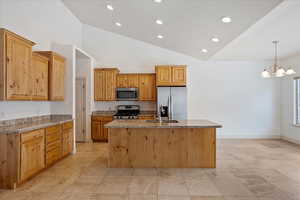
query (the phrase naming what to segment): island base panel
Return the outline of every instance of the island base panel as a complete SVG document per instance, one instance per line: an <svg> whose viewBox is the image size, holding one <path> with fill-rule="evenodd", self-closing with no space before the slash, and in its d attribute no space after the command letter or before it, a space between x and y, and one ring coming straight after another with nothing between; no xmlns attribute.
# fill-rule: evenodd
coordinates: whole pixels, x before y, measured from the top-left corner
<svg viewBox="0 0 300 200"><path fill-rule="evenodd" d="M176 128L172 129L168 128L148 128L144 129L138 128L109 128L109 167L114 168L150 168L154 167L165 168L216 168L216 128Z"/></svg>

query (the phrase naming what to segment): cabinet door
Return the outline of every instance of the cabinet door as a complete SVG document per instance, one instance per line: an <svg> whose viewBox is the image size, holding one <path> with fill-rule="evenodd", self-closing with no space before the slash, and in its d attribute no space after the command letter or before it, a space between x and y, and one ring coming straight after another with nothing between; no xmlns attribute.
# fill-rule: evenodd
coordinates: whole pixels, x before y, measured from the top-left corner
<svg viewBox="0 0 300 200"><path fill-rule="evenodd" d="M32 46L28 44L21 40L7 34L6 39L6 51L7 59L6 57L7 65L7 77L6 81L7 85L7 100L31 100L31 92L32 94L31 86L32 88L30 71L31 65L31 60Z"/></svg>
<svg viewBox="0 0 300 200"><path fill-rule="evenodd" d="M172 81L172 68L169 66L156 66L155 71L156 69L156 85L159 86L170 86Z"/></svg>
<svg viewBox="0 0 300 200"><path fill-rule="evenodd" d="M185 86L186 84L186 67L184 66L176 66L172 67L172 85L177 86Z"/></svg>
<svg viewBox="0 0 300 200"><path fill-rule="evenodd" d="M65 156L69 154L73 151L73 129L65 129L67 130L63 130L63 134L62 147L62 155Z"/></svg>
<svg viewBox="0 0 300 200"><path fill-rule="evenodd" d="M118 74L117 77L117 87L120 88L127 88L128 86L128 75L126 74Z"/></svg>
<svg viewBox="0 0 300 200"><path fill-rule="evenodd" d="M108 141L108 128L103 127L106 126L104 125L111 122L113 120L111 119L104 119L106 120L102 120L101 123L102 134L103 136L102 140L104 141Z"/></svg>
<svg viewBox="0 0 300 200"><path fill-rule="evenodd" d="M60 101L64 100L65 82L65 60L59 57L54 55L52 59L52 63L50 71L50 100L56 101Z"/></svg>
<svg viewBox="0 0 300 200"><path fill-rule="evenodd" d="M94 73L94 97L95 101L100 101L105 100L106 89L105 80L105 71L103 70L95 70Z"/></svg>
<svg viewBox="0 0 300 200"><path fill-rule="evenodd" d="M103 137L102 128L101 121L92 121L92 140L95 141L101 141Z"/></svg>
<svg viewBox="0 0 300 200"><path fill-rule="evenodd" d="M105 70L105 85L106 89L105 100L109 101L113 101L115 100L116 80L117 74L115 70Z"/></svg>
<svg viewBox="0 0 300 200"><path fill-rule="evenodd" d="M129 74L127 75L128 79L128 87L131 88L138 88L139 86L139 75L137 74Z"/></svg>
<svg viewBox="0 0 300 200"><path fill-rule="evenodd" d="M39 131L35 131L27 133L22 134L21 139L21 181L22 181L30 177L38 172L45 167L45 153L44 134L44 130L37 130Z"/></svg>
<svg viewBox="0 0 300 200"><path fill-rule="evenodd" d="M44 58L37 55L33 54L32 59L32 69L31 67L32 75L33 90L32 99L35 100L48 100L48 65L49 63L47 58Z"/></svg>
<svg viewBox="0 0 300 200"><path fill-rule="evenodd" d="M139 100L144 101L155 101L156 99L156 78L155 74L140 74L139 77Z"/></svg>

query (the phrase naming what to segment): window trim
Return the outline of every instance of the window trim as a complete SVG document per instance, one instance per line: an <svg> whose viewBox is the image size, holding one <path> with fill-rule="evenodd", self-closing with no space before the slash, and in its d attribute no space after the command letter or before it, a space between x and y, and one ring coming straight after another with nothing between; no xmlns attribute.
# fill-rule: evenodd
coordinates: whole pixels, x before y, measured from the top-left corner
<svg viewBox="0 0 300 200"><path fill-rule="evenodd" d="M294 91L293 96L294 94L294 122L294 126L300 127L300 117L298 120L299 112L299 106L298 106L300 103L300 98L298 98L298 91L300 90L299 86L300 88L300 83L298 83L298 81L300 82L300 77L295 77L293 80Z"/></svg>

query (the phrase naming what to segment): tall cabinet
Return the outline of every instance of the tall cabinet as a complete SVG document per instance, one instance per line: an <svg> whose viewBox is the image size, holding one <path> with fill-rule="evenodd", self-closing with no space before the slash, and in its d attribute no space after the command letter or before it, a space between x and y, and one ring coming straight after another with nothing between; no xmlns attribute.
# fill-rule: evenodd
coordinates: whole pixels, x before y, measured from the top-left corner
<svg viewBox="0 0 300 200"><path fill-rule="evenodd" d="M5 29L0 29L0 100L31 100L32 91L31 78L31 65L32 47L35 43Z"/></svg>

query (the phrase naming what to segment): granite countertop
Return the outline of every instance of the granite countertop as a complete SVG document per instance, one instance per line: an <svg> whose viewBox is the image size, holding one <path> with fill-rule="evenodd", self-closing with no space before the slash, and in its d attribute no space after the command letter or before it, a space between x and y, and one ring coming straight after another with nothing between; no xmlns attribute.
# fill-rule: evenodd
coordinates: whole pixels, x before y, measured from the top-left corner
<svg viewBox="0 0 300 200"><path fill-rule="evenodd" d="M206 120L179 120L178 119L179 123L154 123L148 122L145 120L115 120L105 125L106 128L220 128L223 126L222 125Z"/></svg>
<svg viewBox="0 0 300 200"><path fill-rule="evenodd" d="M56 125L65 123L73 120L71 115L69 116L57 117L46 119L19 124L3 126L0 126L0 134L14 134L26 132L43 128Z"/></svg>

